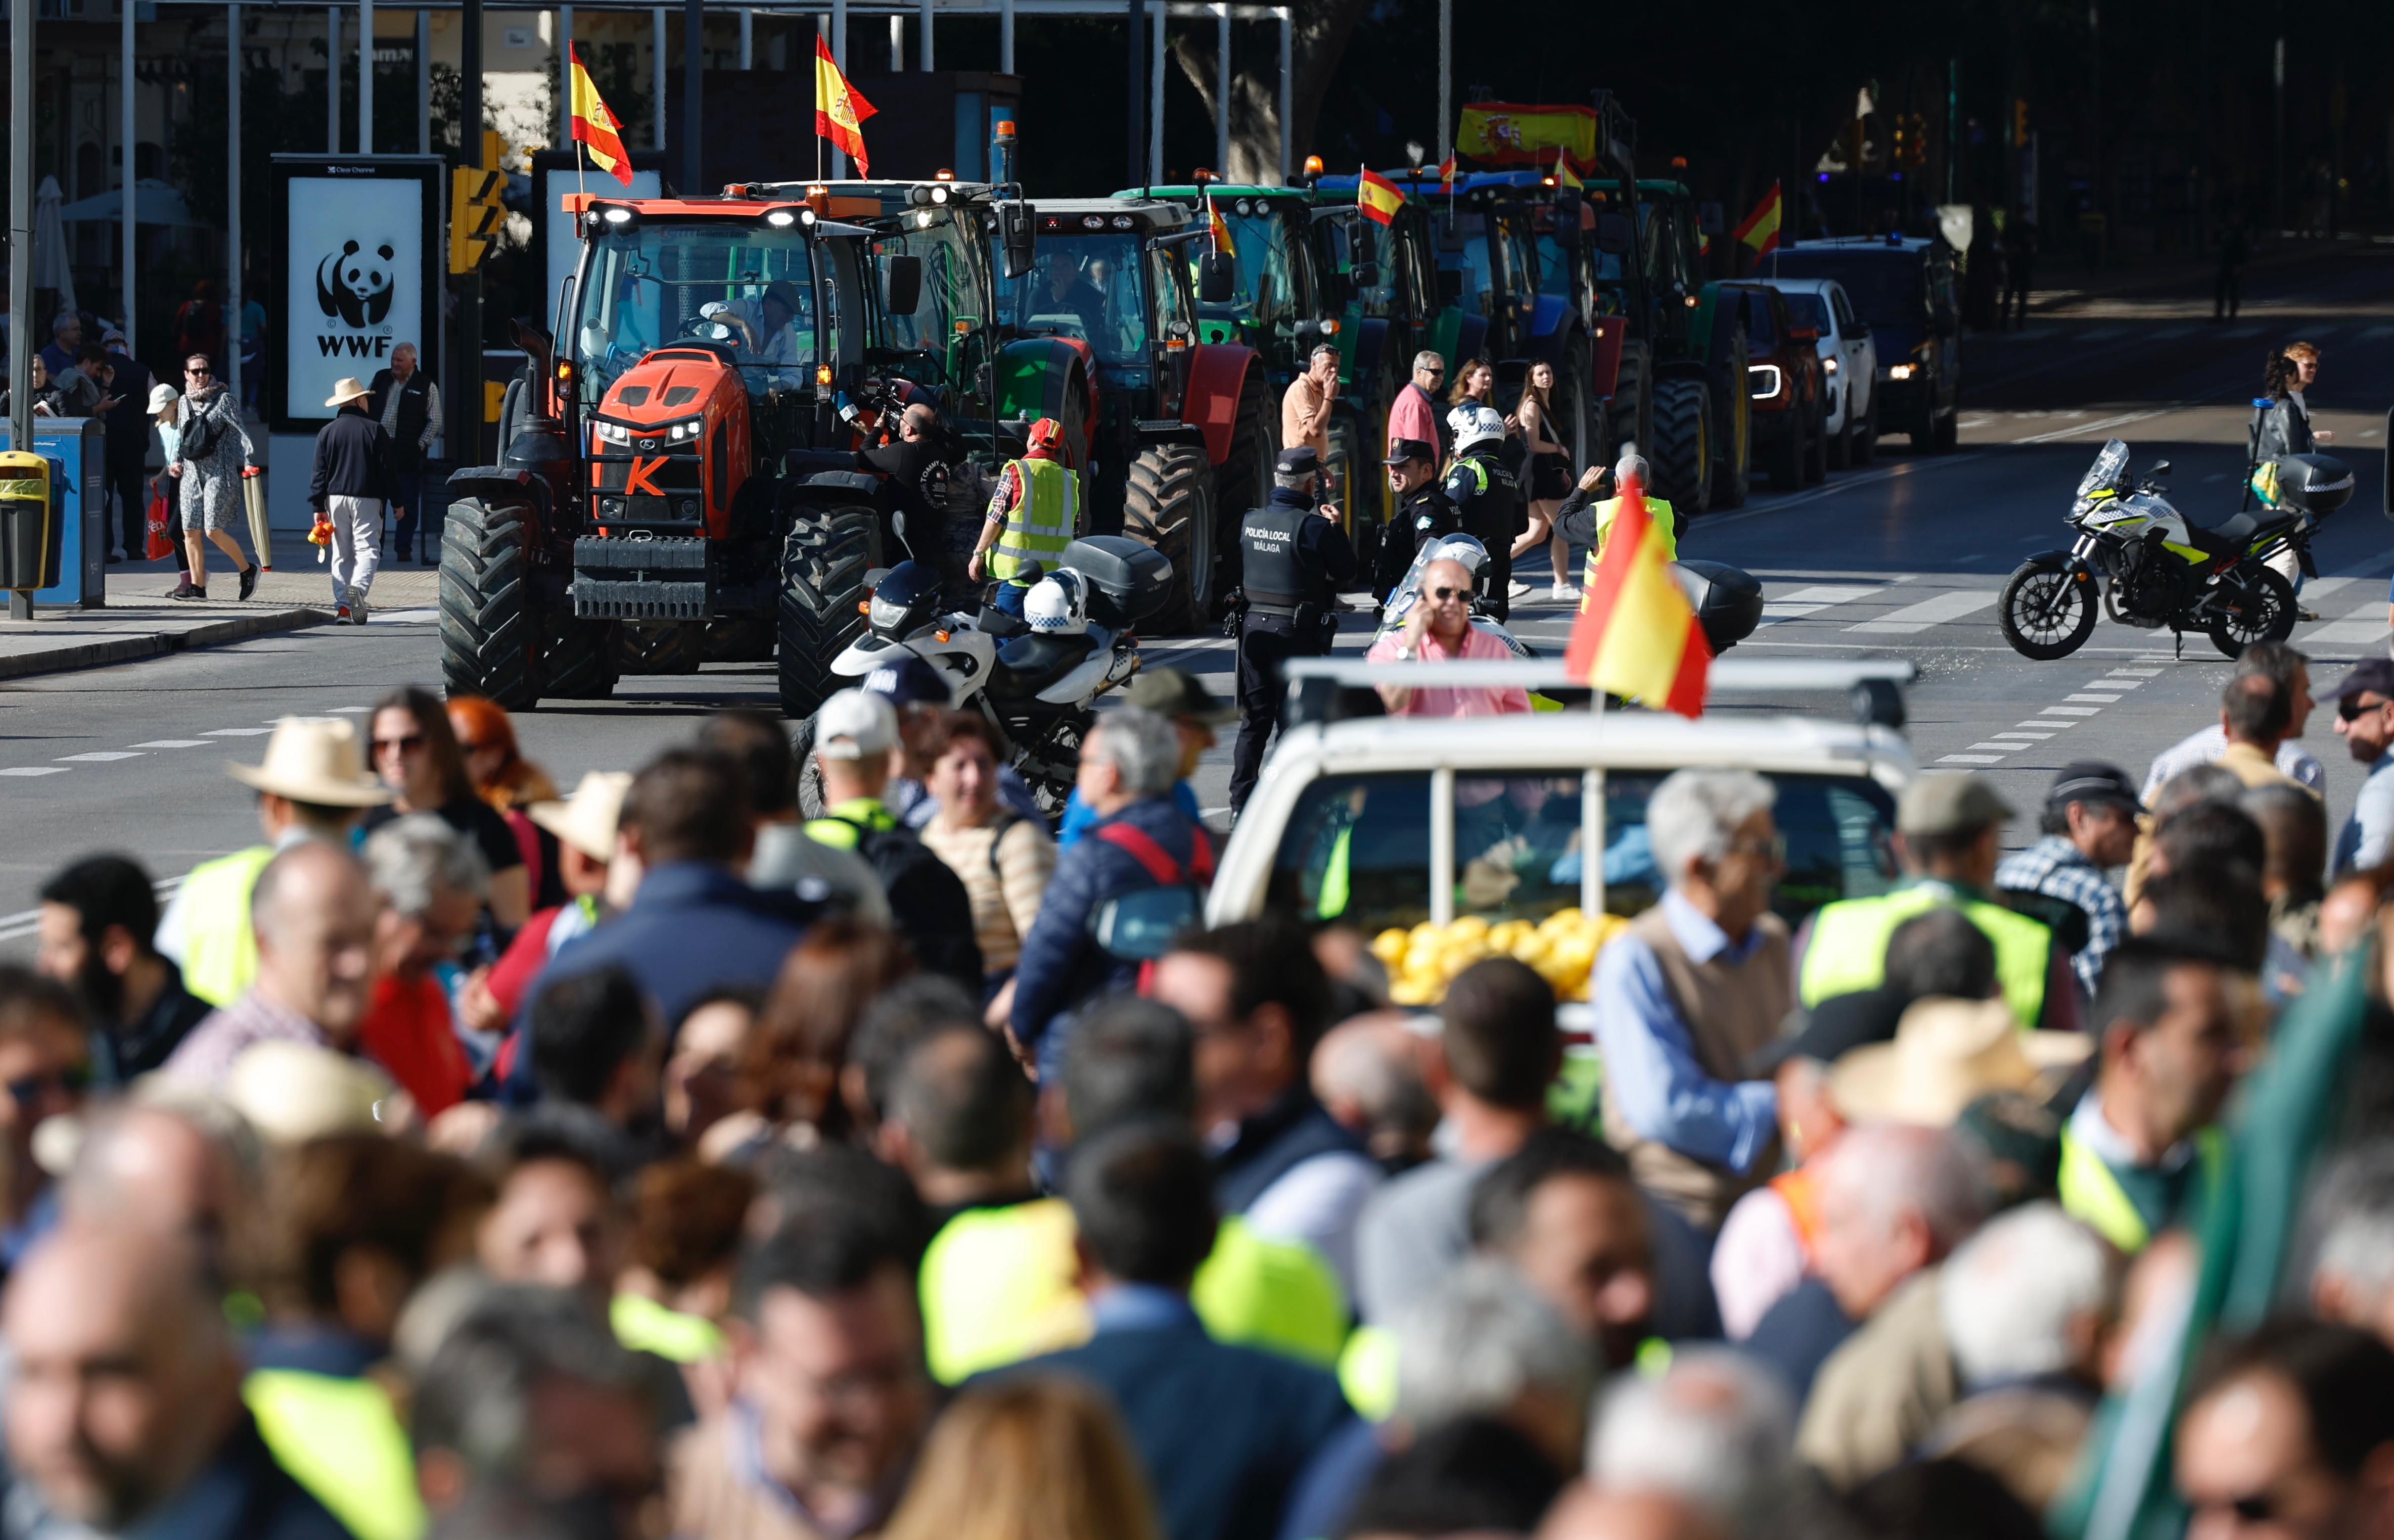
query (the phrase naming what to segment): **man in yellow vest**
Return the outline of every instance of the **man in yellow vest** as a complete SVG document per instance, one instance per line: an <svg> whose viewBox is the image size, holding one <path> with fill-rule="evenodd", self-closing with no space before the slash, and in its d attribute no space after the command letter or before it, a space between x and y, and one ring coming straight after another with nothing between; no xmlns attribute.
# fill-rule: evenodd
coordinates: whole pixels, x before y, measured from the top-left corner
<svg viewBox="0 0 2394 1540"><path fill-rule="evenodd" d="M2259 1049L2264 1015L2256 981L2201 947L2135 936L2111 953L2093 1012L2102 1057L2098 1077L2063 1127L2059 1188L2062 1206L2126 1254L2140 1251L2153 1234L2203 1201L2222 1174L2227 1146L2216 1121L2226 1098Z"/></svg>
<svg viewBox="0 0 2394 1540"><path fill-rule="evenodd" d="M1929 773L1914 780L1899 802L1896 845L1907 875L1889 893L1836 902L1814 913L1796 940L1799 1003L1809 1008L1830 996L1878 987L1884 981L1887 941L1904 920L1940 904L1959 908L1994 944L2001 994L2020 1025L2058 1031L2078 1030L2082 1011L2068 954L2056 946L2049 927L2003 906L1992 897L2002 831L2014 811L1983 778L1968 773Z"/></svg>
<svg viewBox="0 0 2394 1540"><path fill-rule="evenodd" d="M159 922L155 948L182 969L184 988L219 1008L243 995L256 972L256 948L250 917L250 897L259 873L277 851L307 838L322 839L347 847L350 830L364 809L388 803L390 795L367 770L355 724L349 719L285 717L274 729L262 766L229 765L231 778L256 790L258 821L264 843L200 864L188 875Z"/></svg>
<svg viewBox="0 0 2394 1540"><path fill-rule="evenodd" d="M1081 504L1078 474L1065 463L1063 428L1054 419L1042 417L1027 430L1025 455L1009 463L1001 472L967 572L975 584L991 577L998 584L993 601L1000 611L1020 617L1029 589L1037 579L1030 574L1029 568L1051 569L1076 534Z"/></svg>
<svg viewBox="0 0 2394 1540"><path fill-rule="evenodd" d="M1581 609L1585 610L1595 586L1598 562L1622 502L1618 495L1591 503L1590 499L1603 483L1607 473L1602 467L1590 466L1556 514L1556 529L1573 544L1589 547L1584 568ZM1643 499L1666 561L1676 559L1676 542L1681 522L1669 501L1648 494ZM1613 473L1616 488L1623 479L1634 476L1641 488L1651 485L1648 463L1632 450L1623 455Z"/></svg>

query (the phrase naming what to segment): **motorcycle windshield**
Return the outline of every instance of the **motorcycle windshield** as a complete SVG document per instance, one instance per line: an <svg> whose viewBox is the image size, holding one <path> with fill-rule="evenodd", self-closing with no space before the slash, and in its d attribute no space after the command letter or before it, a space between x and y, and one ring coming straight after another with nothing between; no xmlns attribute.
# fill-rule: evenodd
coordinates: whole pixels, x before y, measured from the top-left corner
<svg viewBox="0 0 2394 1540"><path fill-rule="evenodd" d="M2089 498L2099 493L2117 489L2125 475L2130 451L2123 441L2113 439L2106 442L2075 492L2076 498Z"/></svg>

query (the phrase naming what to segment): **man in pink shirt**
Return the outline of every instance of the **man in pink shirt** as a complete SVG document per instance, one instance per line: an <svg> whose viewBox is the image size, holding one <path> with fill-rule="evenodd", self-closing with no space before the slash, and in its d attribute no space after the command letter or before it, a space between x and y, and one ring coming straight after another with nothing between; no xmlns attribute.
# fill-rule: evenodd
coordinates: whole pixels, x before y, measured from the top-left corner
<svg viewBox="0 0 2394 1540"><path fill-rule="evenodd" d="M1437 465L1444 465L1448 444L1436 394L1446 374L1443 357L1435 350L1422 350L1413 361L1413 381L1398 392L1390 409L1388 426L1388 441L1392 445L1400 440L1413 440L1437 447Z"/></svg>
<svg viewBox="0 0 2394 1540"><path fill-rule="evenodd" d="M1499 638L1470 624L1471 575L1460 562L1442 559L1426 566L1421 579L1420 600L1408 612L1401 633L1376 642L1366 655L1369 662L1511 659L1514 654ZM1412 688L1383 683L1376 687L1390 716L1464 717L1528 712L1532 709L1526 690L1520 686Z"/></svg>

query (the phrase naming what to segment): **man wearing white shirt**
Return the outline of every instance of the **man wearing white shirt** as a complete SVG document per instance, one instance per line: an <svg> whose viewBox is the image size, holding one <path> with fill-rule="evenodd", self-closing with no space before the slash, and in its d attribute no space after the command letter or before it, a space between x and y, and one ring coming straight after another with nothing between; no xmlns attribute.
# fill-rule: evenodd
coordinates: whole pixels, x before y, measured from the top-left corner
<svg viewBox="0 0 2394 1540"><path fill-rule="evenodd" d="M2306 654L2282 642L2260 641L2248 646L2237 663L2236 676L2266 675L2292 692L2292 714L2285 736L2277 746L2275 761L2279 770L2317 794L2323 790L2324 771L2321 761L2298 744L2313 704ZM2142 787L2142 798L2149 808L2160 785L2185 770L2218 761L2227 751L2225 728L2215 722L2156 757Z"/></svg>

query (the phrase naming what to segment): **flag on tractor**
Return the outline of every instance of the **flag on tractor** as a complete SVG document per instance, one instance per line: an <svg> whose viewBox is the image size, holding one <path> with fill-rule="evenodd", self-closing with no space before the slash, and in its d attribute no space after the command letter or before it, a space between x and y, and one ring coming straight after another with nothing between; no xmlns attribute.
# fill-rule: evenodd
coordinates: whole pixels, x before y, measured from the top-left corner
<svg viewBox="0 0 2394 1540"><path fill-rule="evenodd" d="M1575 619L1564 663L1571 677L1596 689L1694 717L1702 715L1712 653L1688 599L1672 574L1636 477L1623 480L1618 508L1598 558L1586 606Z"/></svg>
<svg viewBox="0 0 2394 1540"><path fill-rule="evenodd" d="M1768 255L1779 245L1782 218L1782 197L1780 184L1774 181L1770 190L1732 234L1736 240L1754 248L1757 257Z"/></svg>
<svg viewBox="0 0 2394 1540"><path fill-rule="evenodd" d="M592 164L614 177L627 189L633 184L633 172L621 138L621 125L605 102L578 54L578 46L569 43L572 139L583 145Z"/></svg>
<svg viewBox="0 0 2394 1540"><path fill-rule="evenodd" d="M1457 167L1456 157L1451 151L1437 168L1439 179L1441 185L1452 184L1457 178Z"/></svg>
<svg viewBox="0 0 2394 1540"><path fill-rule="evenodd" d="M1358 208L1365 217L1384 226L1392 224L1405 201L1403 194L1392 182L1367 168L1361 168L1358 185Z"/></svg>
<svg viewBox="0 0 2394 1540"><path fill-rule="evenodd" d="M859 176L869 176L869 163L861 125L877 111L849 83L835 64L824 36L817 35L815 133L830 140L834 148L854 159Z"/></svg>
<svg viewBox="0 0 2394 1540"><path fill-rule="evenodd" d="M1236 253L1230 228L1208 194L1205 200L1205 205L1213 251L1235 258Z"/></svg>
<svg viewBox="0 0 2394 1540"><path fill-rule="evenodd" d="M1563 188L1576 190L1584 189L1584 181L1573 170L1567 151L1559 150L1555 171L1555 175L1558 185Z"/></svg>

